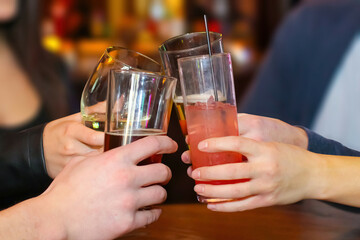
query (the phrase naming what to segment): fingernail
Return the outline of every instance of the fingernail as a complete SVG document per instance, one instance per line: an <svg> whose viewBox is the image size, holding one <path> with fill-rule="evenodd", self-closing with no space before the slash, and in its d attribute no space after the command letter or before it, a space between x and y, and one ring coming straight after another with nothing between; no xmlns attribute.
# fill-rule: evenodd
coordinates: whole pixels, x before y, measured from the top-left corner
<svg viewBox="0 0 360 240"><path fill-rule="evenodd" d="M195 192L199 193L203 193L204 191L204 186L200 185L195 185L194 190Z"/></svg>
<svg viewBox="0 0 360 240"><path fill-rule="evenodd" d="M207 207L209 210L216 210L216 205L212 204L208 204Z"/></svg>
<svg viewBox="0 0 360 240"><path fill-rule="evenodd" d="M182 156L181 156L183 161L188 163L189 162L189 158L188 154L184 154L186 153L182 154Z"/></svg>
<svg viewBox="0 0 360 240"><path fill-rule="evenodd" d="M208 146L208 142L207 141L203 141L198 144L198 149L201 150L205 150Z"/></svg>
<svg viewBox="0 0 360 240"><path fill-rule="evenodd" d="M192 177L195 179L200 179L200 171L198 170L194 170L192 174Z"/></svg>

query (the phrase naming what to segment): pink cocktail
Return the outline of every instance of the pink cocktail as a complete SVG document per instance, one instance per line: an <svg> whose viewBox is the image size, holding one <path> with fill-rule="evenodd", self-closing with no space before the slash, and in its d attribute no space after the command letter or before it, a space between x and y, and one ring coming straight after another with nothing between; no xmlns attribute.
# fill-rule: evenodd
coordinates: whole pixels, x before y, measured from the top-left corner
<svg viewBox="0 0 360 240"><path fill-rule="evenodd" d="M200 151L197 147L200 141L210 138L229 136L238 136L238 128L236 114L236 107L226 103L216 102L210 103L206 103L198 102L194 105L185 106L188 125L188 132L190 148L191 149L190 153L194 169L200 167L231 163L242 162L242 155L234 152L227 152L207 153ZM203 182L209 184L229 184L238 182L243 180L223 180L219 181Z"/></svg>

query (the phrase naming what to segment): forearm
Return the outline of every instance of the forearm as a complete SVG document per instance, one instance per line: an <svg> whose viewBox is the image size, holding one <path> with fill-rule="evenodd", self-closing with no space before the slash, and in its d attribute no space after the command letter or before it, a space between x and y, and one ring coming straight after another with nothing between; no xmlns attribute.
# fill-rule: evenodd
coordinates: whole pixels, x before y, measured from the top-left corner
<svg viewBox="0 0 360 240"><path fill-rule="evenodd" d="M51 209L44 204L44 201L40 200L41 196L37 198L33 198L18 204L12 207L0 212L0 239L16 240L19 239L65 239L65 232L61 230L61 225L57 221L59 216L52 216Z"/></svg>
<svg viewBox="0 0 360 240"><path fill-rule="evenodd" d="M360 158L328 155L315 154L317 157L317 170L313 171L318 175L313 180L312 195L314 199L323 200L355 207L360 207L360 178L359 174L360 168Z"/></svg>

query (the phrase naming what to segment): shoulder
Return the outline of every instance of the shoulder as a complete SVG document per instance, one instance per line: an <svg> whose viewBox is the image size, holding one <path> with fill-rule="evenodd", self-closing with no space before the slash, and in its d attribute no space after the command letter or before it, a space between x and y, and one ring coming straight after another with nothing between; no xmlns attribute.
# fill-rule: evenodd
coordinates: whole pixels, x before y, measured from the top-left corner
<svg viewBox="0 0 360 240"><path fill-rule="evenodd" d="M276 34L274 40L277 44L286 45L290 42L291 45L296 44L295 48L305 46L307 42L317 47L316 43L320 43L326 40L330 34L335 34L340 28L342 33L347 32L352 32L356 28L352 27L356 25L360 26L360 1L356 0L313 0L309 1L306 1L295 8L287 15L285 21L283 21Z"/></svg>
<svg viewBox="0 0 360 240"><path fill-rule="evenodd" d="M289 16L289 22L296 22L301 21L303 25L305 19L305 23L311 21L311 23L316 23L316 25L333 23L335 24L340 22L345 19L352 14L356 14L360 13L360 1L356 0L308 0L301 4L292 11Z"/></svg>

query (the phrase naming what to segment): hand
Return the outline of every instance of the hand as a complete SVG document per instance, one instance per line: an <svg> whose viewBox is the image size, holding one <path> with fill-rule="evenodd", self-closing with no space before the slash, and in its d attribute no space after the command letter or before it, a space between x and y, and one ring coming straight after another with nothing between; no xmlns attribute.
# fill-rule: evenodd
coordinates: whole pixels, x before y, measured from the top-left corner
<svg viewBox="0 0 360 240"><path fill-rule="evenodd" d="M254 115L246 114L238 114L238 119L239 135L243 137L249 138L254 140L266 142L276 142L290 144L300 147L307 150L308 144L308 138L306 133L303 129L288 124L277 119L258 116ZM189 151L187 151L182 154L182 159L184 163L191 164L191 160L189 156ZM191 167L188 171L188 173L191 172Z"/></svg>
<svg viewBox="0 0 360 240"><path fill-rule="evenodd" d="M308 138L306 132L302 129L298 127L293 126L286 123L277 119L246 114L238 114L238 119L239 135L241 136L259 141L270 142L277 142L295 145L304 149L307 149L308 145Z"/></svg>
<svg viewBox="0 0 360 240"><path fill-rule="evenodd" d="M80 112L51 122L46 125L43 134L43 144L45 161L48 174L51 178L55 178L58 174L70 160L76 157L85 157L87 154L95 152L102 152L101 148L104 143L104 133L93 130L85 126L81 122L81 117Z"/></svg>
<svg viewBox="0 0 360 240"><path fill-rule="evenodd" d="M188 173L196 180L206 181L213 180L226 180L250 178L250 181L236 184L220 185L199 184L195 186L195 191L200 195L207 197L212 197L228 199L240 199L232 202L213 204L208 204L208 208L215 211L220 211L229 212L246 210L274 205L280 205L293 203L306 198L313 198L319 189L316 184L320 182L317 172L320 168L321 161L318 161L315 154L292 145L288 145L279 143L265 143L241 137L225 137L209 139L199 143L199 150L206 152L216 152L227 151L238 152L244 155L248 158L248 162L229 164L198 168Z"/></svg>
<svg viewBox="0 0 360 240"><path fill-rule="evenodd" d="M111 150L85 159L79 158L72 160L54 180L47 190L40 196L34 199L36 205L32 207L34 212L29 214L37 216L46 216L45 222L37 225L48 231L50 235L42 234L44 239L60 236L64 239L114 239L137 228L142 227L156 221L161 213L161 209L138 210L143 207L162 203L166 198L166 191L160 186L154 184L163 184L168 182L171 177L171 172L168 167L160 163L141 166L136 166L140 161L155 154L171 153L177 150L177 144L169 138L164 136L148 137L134 142L128 145ZM61 231L52 230L54 226L61 229Z"/></svg>

